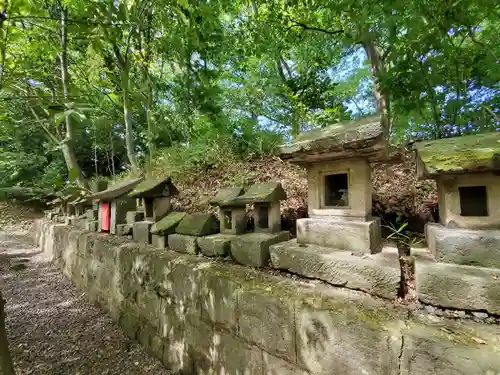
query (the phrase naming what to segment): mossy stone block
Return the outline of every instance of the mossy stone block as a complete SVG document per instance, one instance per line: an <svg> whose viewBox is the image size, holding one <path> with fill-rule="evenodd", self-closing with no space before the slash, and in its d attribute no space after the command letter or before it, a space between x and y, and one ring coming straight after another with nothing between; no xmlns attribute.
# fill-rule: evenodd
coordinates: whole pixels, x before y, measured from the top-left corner
<svg viewBox="0 0 500 375"><path fill-rule="evenodd" d="M192 236L204 236L217 233L219 232L219 223L217 219L214 215L211 214L197 213L186 215L180 222L175 230L175 233Z"/></svg>
<svg viewBox="0 0 500 375"><path fill-rule="evenodd" d="M150 230L152 234L165 235L173 234L176 228L184 217L187 215L183 212L172 212L153 225Z"/></svg>

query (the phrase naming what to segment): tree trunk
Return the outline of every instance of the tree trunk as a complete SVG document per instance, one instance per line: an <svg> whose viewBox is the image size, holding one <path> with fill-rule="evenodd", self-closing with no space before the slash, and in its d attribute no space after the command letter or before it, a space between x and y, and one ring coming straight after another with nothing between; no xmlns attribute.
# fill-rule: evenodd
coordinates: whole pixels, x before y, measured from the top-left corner
<svg viewBox="0 0 500 375"><path fill-rule="evenodd" d="M64 139L62 142L61 147L68 170L70 176L75 176L77 183L82 186L87 187L87 182L83 176L81 169L78 163L74 149L74 126L71 115L66 113L65 116L65 120L66 130ZM69 95L69 79L67 51L67 28L66 24L67 14L67 9L63 7L61 9L61 22L60 26L61 50L60 56L61 70L61 77L64 100L67 104Z"/></svg>
<svg viewBox="0 0 500 375"><path fill-rule="evenodd" d="M0 374L5 375L15 375L15 371L13 365L12 358L10 354L8 342L6 333L5 324L5 316L4 307L6 302L3 298L0 291Z"/></svg>
<svg viewBox="0 0 500 375"><path fill-rule="evenodd" d="M131 112L129 96L130 84L129 70L128 63L125 63L122 68L122 95L124 116L125 128L126 132L125 137L127 154L131 167L132 171L139 171L139 166L136 157L135 152L132 121L132 112Z"/></svg>
<svg viewBox="0 0 500 375"><path fill-rule="evenodd" d="M381 82L381 78L385 70L384 67L380 52L370 37L368 40L363 43L364 48L370 63L375 80L373 91L374 98L377 104L378 111L382 117L382 124L385 138L388 139L390 132L390 101L389 96L382 86Z"/></svg>

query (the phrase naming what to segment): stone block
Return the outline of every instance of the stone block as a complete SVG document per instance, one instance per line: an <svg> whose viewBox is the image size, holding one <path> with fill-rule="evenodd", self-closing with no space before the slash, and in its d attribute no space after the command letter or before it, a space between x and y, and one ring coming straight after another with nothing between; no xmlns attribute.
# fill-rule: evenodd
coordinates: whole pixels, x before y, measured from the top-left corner
<svg viewBox="0 0 500 375"><path fill-rule="evenodd" d="M135 222L133 225L133 239L137 242L151 244L151 235L150 230L154 223L151 221L143 221L139 222Z"/></svg>
<svg viewBox="0 0 500 375"><path fill-rule="evenodd" d="M220 276L216 273L215 274L207 272L201 280L201 287L200 291L201 299L201 315L204 320L224 327L236 331L237 325L237 317L236 313L237 305L237 292L240 284L231 280L231 279Z"/></svg>
<svg viewBox="0 0 500 375"><path fill-rule="evenodd" d="M144 220L145 218L144 212L140 211L128 211L126 214L126 223L130 225L132 225L136 222L139 222Z"/></svg>
<svg viewBox="0 0 500 375"><path fill-rule="evenodd" d="M235 235L223 234L216 234L197 238L197 243L203 255L211 257L217 256L222 257L229 255L230 251L230 245L231 241L237 237Z"/></svg>
<svg viewBox="0 0 500 375"><path fill-rule="evenodd" d="M189 354L189 347L186 335L186 326L187 324L184 317L176 315L173 310L166 310L162 318L162 327L161 336L164 341L163 363L173 374L188 375L192 375L193 371L193 362L191 357Z"/></svg>
<svg viewBox="0 0 500 375"><path fill-rule="evenodd" d="M186 329L186 340L190 357L193 361L194 367L194 373L198 375L205 374L211 374L215 375L215 366L219 356L220 344L214 335L215 335L213 326L200 321L193 325L189 323L185 325Z"/></svg>
<svg viewBox="0 0 500 375"><path fill-rule="evenodd" d="M165 235L152 234L151 237L151 243L155 248L159 249L163 249L167 247L168 245L167 236Z"/></svg>
<svg viewBox="0 0 500 375"><path fill-rule="evenodd" d="M86 225L86 230L90 231L97 232L99 228L99 222L96 220L87 220Z"/></svg>
<svg viewBox="0 0 500 375"><path fill-rule="evenodd" d="M90 220L98 220L98 214L99 210L97 209L87 209L85 214L87 219Z"/></svg>
<svg viewBox="0 0 500 375"><path fill-rule="evenodd" d="M255 344L268 352L293 362L295 361L295 339L294 316L294 308L293 301L277 293L263 291L253 292L242 289L238 291L238 317L239 335L244 339Z"/></svg>
<svg viewBox="0 0 500 375"><path fill-rule="evenodd" d="M219 232L219 223L217 219L214 215L211 214L197 213L185 215L178 225L174 232L185 235L194 236L204 236L217 233Z"/></svg>
<svg viewBox="0 0 500 375"><path fill-rule="evenodd" d="M198 254L199 250L197 243L197 237L193 236L179 234L175 233L177 234L172 234L168 236L168 244L170 249L182 253L192 254L194 255Z"/></svg>
<svg viewBox="0 0 500 375"><path fill-rule="evenodd" d="M249 266L258 267L263 267L268 265L269 259L269 247L274 244L281 242L288 241L290 234L286 230L275 234L265 233L252 233L236 236L234 240L231 241L231 255L238 263Z"/></svg>
<svg viewBox="0 0 500 375"><path fill-rule="evenodd" d="M145 349L156 358L162 360L163 356L164 348L164 343L163 339L159 334L157 328L145 322L143 325L139 327L137 337L138 340Z"/></svg>
<svg viewBox="0 0 500 375"><path fill-rule="evenodd" d="M263 354L264 374L269 375L309 375L309 373L305 371L296 365L282 359L278 357L271 355L264 351Z"/></svg>
<svg viewBox="0 0 500 375"><path fill-rule="evenodd" d="M282 269L309 278L319 279L336 286L343 286L350 289L361 290L370 294L389 299L396 299L400 283L400 269L397 256L391 257L385 257L381 254L361 254L357 255L346 251L335 251L314 245L301 246L294 240L270 246L271 264L273 268Z"/></svg>
<svg viewBox="0 0 500 375"><path fill-rule="evenodd" d="M153 225L151 229L151 233L156 234L167 235L175 233L175 230L179 223L184 217L187 214L183 212L172 212Z"/></svg>
<svg viewBox="0 0 500 375"><path fill-rule="evenodd" d="M162 312L162 299L159 295L152 291L142 288L137 291L137 305L139 313L143 319L153 326L159 331L160 327L160 319Z"/></svg>
<svg viewBox="0 0 500 375"><path fill-rule="evenodd" d="M220 360L217 366L216 373L218 374L233 375L240 375L244 374L253 375L263 374L264 365L263 364L262 351L244 342L237 337L225 332L221 332L217 334L219 344L219 356Z"/></svg>
<svg viewBox="0 0 500 375"><path fill-rule="evenodd" d="M119 236L125 236L132 235L133 230L133 226L129 224L119 224L117 225L116 226L116 235Z"/></svg>
<svg viewBox="0 0 500 375"><path fill-rule="evenodd" d="M416 263L416 273L417 291L419 300L425 303L446 308L476 311L486 311L491 314L500 314L500 280L499 282L500 269L484 268L458 265L446 263Z"/></svg>
<svg viewBox="0 0 500 375"><path fill-rule="evenodd" d="M125 333L130 339L134 340L137 338L137 334L140 326L140 321L139 317L136 313L137 310L129 305L127 305L123 310L121 314L119 319L119 323Z"/></svg>
<svg viewBox="0 0 500 375"><path fill-rule="evenodd" d="M500 268L500 230L488 230L452 228L447 228L439 224L433 224L429 223L426 227L426 237L429 249L438 262L453 263L461 265L477 266L482 267Z"/></svg>
<svg viewBox="0 0 500 375"><path fill-rule="evenodd" d="M392 316L390 307L385 303L378 304L371 298L361 298L347 294L321 297L313 296L297 303L295 315L297 359L297 364L312 374L345 374L360 375L367 374L394 375L398 374L398 357L402 345L400 329L402 325L401 316Z"/></svg>
<svg viewBox="0 0 500 375"><path fill-rule="evenodd" d="M301 244L312 244L324 247L357 252L376 253L381 251L381 242L380 221L379 217L368 220L341 218L323 218L315 217L313 218L297 219L297 242Z"/></svg>
<svg viewBox="0 0 500 375"><path fill-rule="evenodd" d="M500 374L500 357L495 346L500 333L498 326L473 323L468 323L449 321L435 323L427 322L423 324L412 324L409 329L403 331L404 339L404 344L401 349L400 364L400 375L436 374L449 375L454 375L458 374L467 375L479 374L483 375L495 375ZM443 335L435 334L438 332L447 332Z"/></svg>

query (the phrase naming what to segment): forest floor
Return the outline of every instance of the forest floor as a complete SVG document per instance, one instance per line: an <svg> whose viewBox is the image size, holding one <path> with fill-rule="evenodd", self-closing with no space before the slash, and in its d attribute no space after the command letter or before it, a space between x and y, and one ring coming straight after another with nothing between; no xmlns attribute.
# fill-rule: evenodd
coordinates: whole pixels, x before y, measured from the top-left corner
<svg viewBox="0 0 500 375"><path fill-rule="evenodd" d="M0 209L2 216L0 220L0 287L7 302L6 309L6 326L11 351L18 375L32 374L49 375L86 375L171 374L158 361L148 355L140 345L127 338L118 326L103 312L89 303L86 299L34 245L32 219L38 215L30 211L16 212L10 207L3 205Z"/></svg>

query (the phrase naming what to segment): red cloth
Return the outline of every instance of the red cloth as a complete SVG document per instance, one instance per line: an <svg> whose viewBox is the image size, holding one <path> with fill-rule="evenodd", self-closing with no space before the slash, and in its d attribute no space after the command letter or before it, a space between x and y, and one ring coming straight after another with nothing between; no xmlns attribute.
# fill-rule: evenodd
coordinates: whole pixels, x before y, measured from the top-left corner
<svg viewBox="0 0 500 375"><path fill-rule="evenodd" d="M111 216L110 207L110 203L108 202L100 202L101 220L101 230L104 231L109 231L110 229L110 220Z"/></svg>

